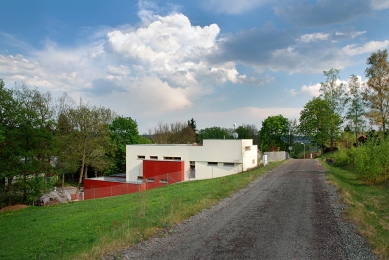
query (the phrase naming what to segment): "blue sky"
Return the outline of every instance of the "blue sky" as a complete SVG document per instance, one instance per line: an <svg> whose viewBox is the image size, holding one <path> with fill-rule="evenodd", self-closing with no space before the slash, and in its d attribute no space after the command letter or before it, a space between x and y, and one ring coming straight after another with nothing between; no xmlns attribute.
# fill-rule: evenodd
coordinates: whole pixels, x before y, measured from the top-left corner
<svg viewBox="0 0 389 260"><path fill-rule="evenodd" d="M299 118L299 113L308 100L318 95L320 83L324 81L323 71L333 68L340 69L341 81L347 82L351 74L359 75L365 81L366 60L372 52L389 47L389 0L329 0L307 1L264 0L132 1L116 0L106 1L94 0L72 1L15 0L1 2L3 12L0 24L0 76L9 88L25 83L29 87L37 86L40 91L50 91L55 98L66 92L77 101L81 98L90 104L110 108L120 115L129 116L138 122L140 132L145 133L160 122L167 123L181 122L194 118L199 129L215 126L231 128L233 124L255 124L259 129L263 120L269 116L281 114L290 119Z"/></svg>

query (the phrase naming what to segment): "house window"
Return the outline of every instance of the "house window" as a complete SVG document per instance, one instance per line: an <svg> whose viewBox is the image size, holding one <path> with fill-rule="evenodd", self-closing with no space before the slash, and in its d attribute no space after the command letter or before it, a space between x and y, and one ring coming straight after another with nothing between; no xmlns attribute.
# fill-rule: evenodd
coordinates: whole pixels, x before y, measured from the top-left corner
<svg viewBox="0 0 389 260"><path fill-rule="evenodd" d="M211 166L216 166L219 164L216 162L208 162L208 164L206 165Z"/></svg>
<svg viewBox="0 0 389 260"><path fill-rule="evenodd" d="M251 146L246 146L245 149L245 151L250 151L251 150Z"/></svg>
<svg viewBox="0 0 389 260"><path fill-rule="evenodd" d="M158 156L150 156L150 159L157 160L158 158Z"/></svg>
<svg viewBox="0 0 389 260"><path fill-rule="evenodd" d="M234 163L224 163L224 166L227 167L234 167Z"/></svg>
<svg viewBox="0 0 389 260"><path fill-rule="evenodd" d="M147 178L147 182L154 182L154 178Z"/></svg>
<svg viewBox="0 0 389 260"><path fill-rule="evenodd" d="M160 179L160 183L168 183L168 180L166 179Z"/></svg>
<svg viewBox="0 0 389 260"><path fill-rule="evenodd" d="M165 160L174 160L181 161L181 157L169 157L165 156L164 159Z"/></svg>
<svg viewBox="0 0 389 260"><path fill-rule="evenodd" d="M137 176L137 180L143 180L143 176Z"/></svg>
<svg viewBox="0 0 389 260"><path fill-rule="evenodd" d="M141 160L145 159L145 156L144 155L138 155L138 157L137 155L138 159L143 159Z"/></svg>

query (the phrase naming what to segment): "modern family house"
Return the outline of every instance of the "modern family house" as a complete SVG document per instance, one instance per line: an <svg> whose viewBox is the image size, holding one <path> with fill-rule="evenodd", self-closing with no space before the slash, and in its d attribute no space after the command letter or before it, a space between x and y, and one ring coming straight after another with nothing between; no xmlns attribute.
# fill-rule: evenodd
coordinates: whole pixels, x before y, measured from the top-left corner
<svg viewBox="0 0 389 260"><path fill-rule="evenodd" d="M126 145L126 173L113 176L105 177L90 178L84 180L84 198L88 199L120 195L159 187L178 182L193 180L207 179L225 176L238 173L257 166L258 162L258 156L257 145L253 145L253 139L224 139L220 140L204 140L202 145L196 144L150 144Z"/></svg>

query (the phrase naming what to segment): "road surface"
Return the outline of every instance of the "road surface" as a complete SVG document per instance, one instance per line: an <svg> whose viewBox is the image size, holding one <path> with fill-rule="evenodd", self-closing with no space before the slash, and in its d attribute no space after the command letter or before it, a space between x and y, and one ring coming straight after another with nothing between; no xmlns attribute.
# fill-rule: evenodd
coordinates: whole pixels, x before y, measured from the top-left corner
<svg viewBox="0 0 389 260"><path fill-rule="evenodd" d="M125 259L275 259L374 259L371 249L367 246L364 239L355 233L355 227L341 220L342 205L336 203L338 196L335 188L327 183L325 177L322 166L317 160L291 160L256 180L248 187L210 209L205 210L184 223L179 225L168 232L166 236L149 240L120 252L120 258Z"/></svg>

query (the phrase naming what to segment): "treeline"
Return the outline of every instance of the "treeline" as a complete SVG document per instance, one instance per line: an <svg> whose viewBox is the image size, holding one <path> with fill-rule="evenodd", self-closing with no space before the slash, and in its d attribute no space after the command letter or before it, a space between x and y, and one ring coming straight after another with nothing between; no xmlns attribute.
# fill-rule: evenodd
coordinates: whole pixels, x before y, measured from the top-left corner
<svg viewBox="0 0 389 260"><path fill-rule="evenodd" d="M0 206L11 205L17 203L31 203L39 196L53 185L50 176L60 176L64 185L65 175L77 173L79 189L83 178L105 174L125 172L125 144L152 143L150 140L139 135L136 121L128 117L120 117L108 108L92 106L82 101L76 102L66 94L56 99L51 96L50 92L42 93L35 88L30 89L23 85L12 90L5 88L3 80L0 81Z"/></svg>

